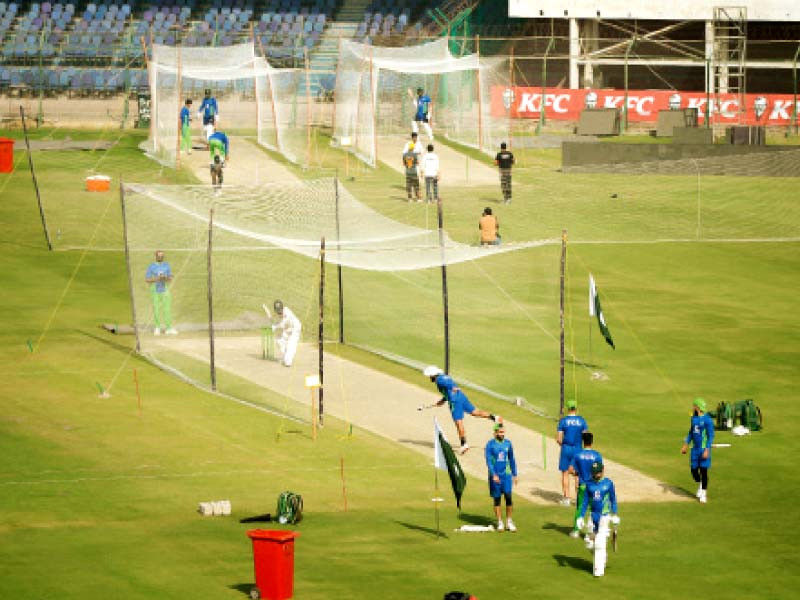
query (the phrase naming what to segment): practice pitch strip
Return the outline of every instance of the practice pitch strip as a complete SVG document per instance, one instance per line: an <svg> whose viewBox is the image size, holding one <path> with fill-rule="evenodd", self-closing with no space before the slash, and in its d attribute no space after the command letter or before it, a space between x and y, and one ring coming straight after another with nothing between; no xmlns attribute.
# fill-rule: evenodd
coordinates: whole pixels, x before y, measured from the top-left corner
<svg viewBox="0 0 800 600"><path fill-rule="evenodd" d="M325 375L324 413L384 437L433 459L433 416L437 417L449 441L458 446L456 431L446 407L418 411L418 407L436 402L440 397L433 392L339 357L325 354ZM305 375L317 373L317 345L300 344L293 367L283 367L278 362L262 360L261 339L257 336L224 337L215 339L215 362L217 367L309 407L310 395L304 384ZM519 425L504 417L506 435L514 444L519 470L519 485L513 493L535 503L553 503L561 499L560 476L558 469L559 448L554 440L556 422L546 434L546 470L543 466L542 434ZM615 484L621 502L655 502L693 500L693 496L605 458L606 473ZM466 417L465 423L471 450L459 458L464 471L482 481L487 477L482 448L492 436L492 423L488 420ZM206 338L160 337L155 343L158 347L180 353L202 362L208 362L208 342ZM420 384L430 388L429 380L420 373ZM602 435L598 435L598 448L603 450Z"/></svg>
<svg viewBox="0 0 800 600"><path fill-rule="evenodd" d="M297 179L291 170L265 153L251 141L243 137L229 136L231 158L224 167L224 175L223 192L225 185L255 185L278 181L293 181ZM209 150L200 148L200 143L196 143L191 155L185 153L181 153L181 163L189 166L201 183L207 183L211 186L211 178L209 169L210 157Z"/></svg>
<svg viewBox="0 0 800 600"><path fill-rule="evenodd" d="M427 142L427 136L421 133L419 137L424 152L429 143L434 144L434 149L440 160L440 190L445 190L449 187L461 187L469 185L494 185L499 187L500 182L498 170L457 151L442 143L434 137L433 142ZM405 173L401 158L404 146L410 139L410 131L408 136L397 135L389 136L379 136L378 143L378 159L395 170L404 177Z"/></svg>

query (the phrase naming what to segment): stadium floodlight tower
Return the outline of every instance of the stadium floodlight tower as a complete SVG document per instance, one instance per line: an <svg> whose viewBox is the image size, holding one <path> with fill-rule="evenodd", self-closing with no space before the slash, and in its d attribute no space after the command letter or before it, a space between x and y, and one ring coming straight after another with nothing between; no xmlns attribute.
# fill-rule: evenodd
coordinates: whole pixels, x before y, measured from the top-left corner
<svg viewBox="0 0 800 600"><path fill-rule="evenodd" d="M194 47L153 45L151 57L148 64L152 114L148 150L157 160L169 166L175 166L180 159L179 146L180 140L178 115L185 98L201 98L207 89L219 100L220 111L218 128L229 135L257 136L259 144L281 153L292 162L303 162L306 156L305 143L308 110L298 109L298 103L312 101L308 96L299 95L304 72L299 69L277 69L270 66L264 58L257 56L251 42L227 47ZM192 109L198 110L199 100Z"/></svg>
<svg viewBox="0 0 800 600"><path fill-rule="evenodd" d="M492 98L501 98L509 82L507 57L482 57L477 54L454 58L449 51L447 37L436 41L409 47L379 47L348 41L340 42L335 98L334 140L370 165L375 167L379 145L389 136L409 136L414 118L416 90L421 88L431 99L431 118L434 136L442 135L454 141L489 153L496 152L500 142L508 140L509 121L505 113L495 114L491 111Z"/></svg>

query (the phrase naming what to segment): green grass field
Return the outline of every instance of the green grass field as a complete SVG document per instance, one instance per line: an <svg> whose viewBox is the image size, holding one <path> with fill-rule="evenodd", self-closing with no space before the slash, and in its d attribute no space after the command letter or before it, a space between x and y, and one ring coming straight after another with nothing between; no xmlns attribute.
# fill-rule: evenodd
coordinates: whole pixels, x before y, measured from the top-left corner
<svg viewBox="0 0 800 600"><path fill-rule="evenodd" d="M719 432L717 441L733 444L714 452L708 503L621 503L621 542L601 582L591 576L591 554L567 535L571 509L516 503L517 535L453 533L462 523L486 523L492 512L483 479L470 479L460 515L449 500L440 511L443 537L436 539L433 506L434 472L430 460L358 429L348 438L346 424L331 420L315 443L307 426L202 392L153 367L133 352L133 338L103 333L98 324L131 322L117 194L85 194L83 177L102 171L127 181L189 183L192 175L164 169L140 155L138 133L38 131L36 137L101 137L119 142L110 152L34 152L45 209L58 252L46 251L25 153L17 152L15 173L0 174L2 382L0 388L0 598L245 598L254 582L250 544L239 518L274 511L278 493L289 488L304 495L306 509L296 546L295 598L436 598L458 588L485 600L565 597L590 593L619 598L787 598L799 583L791 538L797 528L796 473L800 344L797 304L800 239L797 179L591 175L562 175L557 150L519 151L513 205L498 206L499 188L444 190L446 228L454 239L474 243L481 208L495 205L505 240L557 239L568 230L568 347L577 359L567 365L567 393L577 396L604 455L693 493L687 458L679 454L693 397L701 395L710 403L754 397L765 414L765 431L742 439ZM558 246L554 244L451 268L453 370L503 393L518 393L555 415L558 405ZM348 274L348 338L440 362L438 272L395 275ZM397 174L383 166L371 173L352 164L347 186L359 199L398 221L425 226L425 207L403 203ZM595 328L590 356L586 291L588 271L595 274L617 351L605 346ZM473 401L538 430L554 432L554 423L475 392ZM424 386L419 373L345 345L333 350ZM202 518L195 511L198 502L225 498L232 500L234 517ZM273 407L286 404L279 396L232 381L229 389ZM318 138L316 167L343 169L343 157ZM595 370L606 373L608 381L591 380ZM110 390L111 398L99 398L98 385Z"/></svg>

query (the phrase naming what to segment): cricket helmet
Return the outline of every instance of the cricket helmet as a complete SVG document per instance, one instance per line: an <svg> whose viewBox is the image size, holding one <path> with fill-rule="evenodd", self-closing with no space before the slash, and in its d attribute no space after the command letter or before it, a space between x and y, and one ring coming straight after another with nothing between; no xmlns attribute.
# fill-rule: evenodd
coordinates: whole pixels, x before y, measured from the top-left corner
<svg viewBox="0 0 800 600"><path fill-rule="evenodd" d="M276 313L280 315L282 314L284 309L284 305L282 301L280 300L275 300L274 305L274 309Z"/></svg>
<svg viewBox="0 0 800 600"><path fill-rule="evenodd" d="M443 373L443 371L438 367L433 365L429 365L423 369L423 374L427 377L434 377Z"/></svg>
<svg viewBox="0 0 800 600"><path fill-rule="evenodd" d="M591 470L592 475L595 480L601 479L604 470L604 466L602 461L596 461L592 463Z"/></svg>
<svg viewBox="0 0 800 600"><path fill-rule="evenodd" d="M210 88L206 88L205 91L205 96L207 97L211 96L212 91L211 90Z"/></svg>

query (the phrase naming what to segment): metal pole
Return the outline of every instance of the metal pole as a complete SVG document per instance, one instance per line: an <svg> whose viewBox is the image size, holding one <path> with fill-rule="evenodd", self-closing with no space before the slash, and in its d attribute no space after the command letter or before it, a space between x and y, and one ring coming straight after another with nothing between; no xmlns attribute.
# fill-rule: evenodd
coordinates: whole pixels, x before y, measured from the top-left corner
<svg viewBox="0 0 800 600"><path fill-rule="evenodd" d="M625 54L624 71L624 93L623 116L623 122L622 131L625 132L628 128L628 89L629 85L628 72L628 62L630 53L636 40L635 36L628 44Z"/></svg>
<svg viewBox="0 0 800 600"><path fill-rule="evenodd" d="M135 347L137 353L140 352L140 345L139 330L136 315L134 290L133 285L133 277L130 260L130 255L127 220L125 204L125 198L124 187L121 177L119 190L123 229L123 235L126 265L128 276L129 289L134 332L136 342Z"/></svg>
<svg viewBox="0 0 800 600"><path fill-rule="evenodd" d="M39 84L38 103L38 110L36 119L37 127L41 126L43 122L43 97L44 81L43 58L42 56L44 40L45 28L43 27L40 33L39 38L38 67Z"/></svg>
<svg viewBox="0 0 800 600"><path fill-rule="evenodd" d="M305 77L306 86L307 118L307 137L306 160L307 165L311 165L311 133L312 111L312 98L310 86L310 64L309 60L308 49L304 47L304 55Z"/></svg>
<svg viewBox="0 0 800 600"><path fill-rule="evenodd" d="M705 115L705 128L711 128L710 117L711 113L710 98L709 75L711 68L710 59L706 59L706 92Z"/></svg>
<svg viewBox="0 0 800 600"><path fill-rule="evenodd" d="M554 36L553 38L552 33L543 57L542 70L542 86L539 124L537 126L537 134L541 133L542 127L546 124L545 105L546 84L547 70L547 60L550 52L555 43Z"/></svg>
<svg viewBox="0 0 800 600"><path fill-rule="evenodd" d="M480 35L475 35L476 53L478 60L478 66L476 79L477 85L478 115L478 148L481 152L483 149L483 118L482 111L483 107L482 98L481 80L480 57Z"/></svg>
<svg viewBox="0 0 800 600"><path fill-rule="evenodd" d="M449 307L446 262L444 242L443 219L443 211L441 194L437 204L440 251L441 251L442 296L443 300L444 336L445 351L444 362L445 363L444 372L449 375L450 369L450 351L449 328Z"/></svg>
<svg viewBox="0 0 800 600"><path fill-rule="evenodd" d="M207 253L207 275L208 279L207 283L208 301L208 323L209 333L210 367L211 387L214 392L217 388L216 382L215 359L215 341L213 321L213 283L212 260L212 243L213 221L213 207L209 212L208 242Z"/></svg>
<svg viewBox="0 0 800 600"><path fill-rule="evenodd" d="M181 53L180 45L178 45L176 49L177 53L177 101L178 107L181 107L182 85L182 76ZM180 166L181 142L181 121L178 117L178 126L176 140L176 168Z"/></svg>
<svg viewBox="0 0 800 600"><path fill-rule="evenodd" d="M343 295L343 284L341 258L340 235L340 219L338 170L337 168L334 179L335 195L336 228L337 240L337 251L339 255L339 259L337 263L338 293L339 325L339 343L344 344L344 318Z"/></svg>
<svg viewBox="0 0 800 600"><path fill-rule="evenodd" d="M793 75L793 119L795 134L798 135L798 99L797 70L798 56L800 56L800 46L799 44L793 59L793 67L792 71Z"/></svg>
<svg viewBox="0 0 800 600"><path fill-rule="evenodd" d="M565 389L565 326L564 322L565 294L566 247L567 235L567 230L562 230L561 260L560 265L560 411L559 413L562 417L564 413Z"/></svg>
<svg viewBox="0 0 800 600"><path fill-rule="evenodd" d="M324 355L323 351L324 329L324 301L325 279L325 239L323 235L321 239L320 252L320 273L319 296L319 319L318 342L318 369L320 386L318 395L319 409L318 413L319 425L323 427L323 407L324 385Z"/></svg>
<svg viewBox="0 0 800 600"><path fill-rule="evenodd" d="M31 173L42 224L48 250L52 251L53 249L47 225L38 184L33 163L32 158L26 124L24 110L20 104L20 111L26 145L28 157L29 166Z"/></svg>
<svg viewBox="0 0 800 600"><path fill-rule="evenodd" d="M509 107L508 142L509 151L513 149L513 113L515 96L514 75L514 47L511 45L509 60L509 87L511 91L511 106Z"/></svg>

